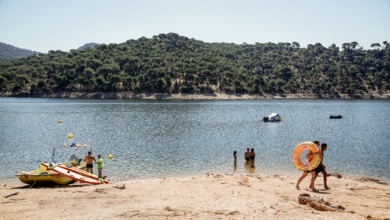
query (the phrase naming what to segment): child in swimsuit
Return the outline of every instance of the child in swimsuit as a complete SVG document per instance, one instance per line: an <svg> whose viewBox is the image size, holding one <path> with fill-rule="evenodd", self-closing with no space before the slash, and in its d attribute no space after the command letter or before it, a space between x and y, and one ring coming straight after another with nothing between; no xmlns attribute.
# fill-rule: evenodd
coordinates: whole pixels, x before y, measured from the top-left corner
<svg viewBox="0 0 390 220"><path fill-rule="evenodd" d="M98 174L99 178L100 178L104 177L102 175L103 161L100 154L99 156L98 154L98 160L96 161L98 168Z"/></svg>
<svg viewBox="0 0 390 220"><path fill-rule="evenodd" d="M237 153L235 150L233 154L234 162L234 167L237 167Z"/></svg>
<svg viewBox="0 0 390 220"><path fill-rule="evenodd" d="M255 159L255 155L254 148L252 148L250 154L249 155L251 167L254 168L255 166L254 165Z"/></svg>
<svg viewBox="0 0 390 220"><path fill-rule="evenodd" d="M247 150L245 153L245 158L246 164L249 164L250 160L250 155L249 157L250 153L250 149L248 147Z"/></svg>

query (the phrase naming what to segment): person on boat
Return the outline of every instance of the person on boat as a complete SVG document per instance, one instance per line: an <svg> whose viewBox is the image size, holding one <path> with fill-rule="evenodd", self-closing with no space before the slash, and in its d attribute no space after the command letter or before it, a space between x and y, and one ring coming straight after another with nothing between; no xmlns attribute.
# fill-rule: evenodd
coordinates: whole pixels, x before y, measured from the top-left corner
<svg viewBox="0 0 390 220"><path fill-rule="evenodd" d="M254 148L252 148L250 154L249 153L250 163L251 167L254 168L255 167L254 163L255 165L255 155Z"/></svg>
<svg viewBox="0 0 390 220"><path fill-rule="evenodd" d="M88 155L84 158L84 162L86 162L87 166L86 164L87 172L93 173L93 162L96 162L96 160L94 156L92 155L91 151L88 151Z"/></svg>
<svg viewBox="0 0 390 220"><path fill-rule="evenodd" d="M250 148L247 148L247 151L245 153L245 158L246 164L249 164L250 160L250 155L249 157L250 153Z"/></svg>
<svg viewBox="0 0 390 220"><path fill-rule="evenodd" d="M297 188L295 189L300 189L299 186L303 179L310 173L312 175L311 182L309 188L313 190L317 190L314 187L314 182L317 176L315 170L311 170L309 171L303 171L302 175L301 176L298 180L295 187ZM310 151L310 149L306 154L306 158L307 162L310 162L312 160L314 155L312 154L315 153ZM316 140L316 141L312 142L319 148L320 146L320 142Z"/></svg>
<svg viewBox="0 0 390 220"><path fill-rule="evenodd" d="M101 155L98 155L98 158L96 162L98 169L98 174L99 178L103 178L102 173L103 165L103 161Z"/></svg>

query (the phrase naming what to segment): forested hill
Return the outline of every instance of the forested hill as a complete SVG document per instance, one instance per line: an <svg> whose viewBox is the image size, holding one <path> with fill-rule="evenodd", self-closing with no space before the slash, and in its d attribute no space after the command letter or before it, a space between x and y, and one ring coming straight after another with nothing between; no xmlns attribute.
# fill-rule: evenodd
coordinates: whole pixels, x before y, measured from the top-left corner
<svg viewBox="0 0 390 220"><path fill-rule="evenodd" d="M93 48L97 45L99 44L96 43L89 43L85 44L82 46L76 49L80 50L83 50L87 48Z"/></svg>
<svg viewBox="0 0 390 220"><path fill-rule="evenodd" d="M344 43L340 49L334 45L326 47L319 43L307 45L307 48L301 48L298 42L286 43L259 43L253 44L207 43L172 33L134 40L129 40L120 44L101 44L83 50L59 51L50 51L46 54L33 55L28 57L0 64L0 86L2 94L33 96L54 93L92 93L96 92L109 93L204 93L253 94L257 95L306 93L319 94L349 94L353 95L366 94L387 94L390 89L390 45L386 42L372 44L372 49L366 50L360 48L357 42Z"/></svg>
<svg viewBox="0 0 390 220"><path fill-rule="evenodd" d="M11 45L0 42L0 62L5 62L10 61L14 59L17 59L27 57L33 54L39 54L39 52L29 50L25 49L18 48Z"/></svg>

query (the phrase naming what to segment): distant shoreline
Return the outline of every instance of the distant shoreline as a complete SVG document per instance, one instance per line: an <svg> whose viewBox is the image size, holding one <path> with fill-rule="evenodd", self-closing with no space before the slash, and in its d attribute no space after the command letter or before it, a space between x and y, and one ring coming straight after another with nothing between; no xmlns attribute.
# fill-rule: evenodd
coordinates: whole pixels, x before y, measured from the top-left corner
<svg viewBox="0 0 390 220"><path fill-rule="evenodd" d="M320 94L306 93L284 94L283 93L277 94L263 94L259 95L249 94L237 94L215 93L143 93L121 92L116 93L112 92L104 93L106 92L69 92L47 93L41 93L31 94L26 92L14 93L7 92L5 93L0 93L0 97L11 97L46 98L61 98L84 99L147 99L156 100L154 99L171 100L247 100L270 99L378 99L383 100L390 99L390 93L382 94Z"/></svg>

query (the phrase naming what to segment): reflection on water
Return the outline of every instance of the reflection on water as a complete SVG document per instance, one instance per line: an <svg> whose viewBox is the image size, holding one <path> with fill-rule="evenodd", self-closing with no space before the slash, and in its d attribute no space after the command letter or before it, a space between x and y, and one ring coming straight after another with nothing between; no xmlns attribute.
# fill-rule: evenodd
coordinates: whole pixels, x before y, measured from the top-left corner
<svg viewBox="0 0 390 220"><path fill-rule="evenodd" d="M209 173L254 173L258 174L273 173L301 173L292 165L291 158L292 151L299 142L319 140L328 144L328 148L324 162L330 172L352 175L369 175L374 177L390 179L388 170L390 169L389 152L390 123L388 117L390 101L366 100L239 100L217 101L97 100L0 98L0 149L3 156L2 177L13 177L16 171L36 169L41 161L51 161L53 147L57 147L55 157L56 162L67 160L72 153L83 159L89 149L96 155L101 154L104 160L104 175L120 179L148 178L191 175ZM243 165L245 148L254 148L256 153L255 169ZM74 135L72 142L79 143L87 141L90 148L76 150L62 145L70 145L67 136L70 132ZM277 123L263 123L262 118L272 112L279 112L284 121ZM238 154L238 167L232 170L232 153L235 149ZM340 120L330 120L329 115L338 114L345 116ZM109 154L113 154L113 160L108 159ZM64 122L60 125L56 122L60 119Z"/></svg>
<svg viewBox="0 0 390 220"><path fill-rule="evenodd" d="M237 166L233 166L233 174L236 174L237 172Z"/></svg>
<svg viewBox="0 0 390 220"><path fill-rule="evenodd" d="M253 167L247 162L246 161L244 167L245 165L245 170L248 174L249 173L253 174L255 171L255 167Z"/></svg>

